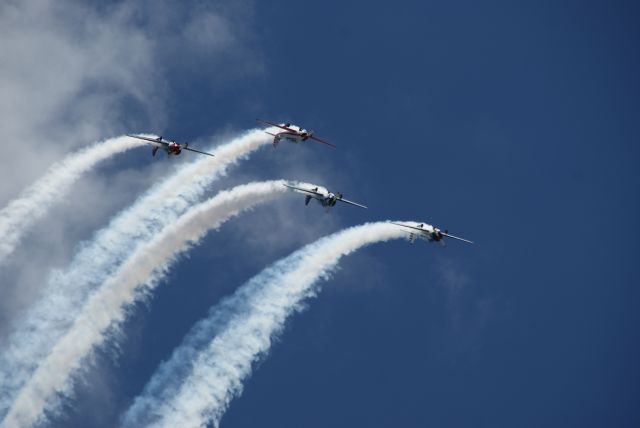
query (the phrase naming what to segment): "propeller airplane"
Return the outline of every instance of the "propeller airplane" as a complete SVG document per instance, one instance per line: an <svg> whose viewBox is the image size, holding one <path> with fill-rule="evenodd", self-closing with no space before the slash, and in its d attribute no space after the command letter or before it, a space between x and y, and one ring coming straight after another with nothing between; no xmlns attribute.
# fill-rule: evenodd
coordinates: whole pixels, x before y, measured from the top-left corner
<svg viewBox="0 0 640 428"><path fill-rule="evenodd" d="M156 138L144 137L145 136L133 135L127 134L129 137L147 141L154 146L152 150L152 156L155 156L159 148L163 148L166 151L167 155L178 155L184 150L190 151L201 154L211 156L213 157L215 155L209 153L190 148L188 143L181 144L174 141L165 140L160 136Z"/></svg>
<svg viewBox="0 0 640 428"><path fill-rule="evenodd" d="M314 136L314 132L306 130L298 126L293 125L289 123L279 124L260 119L255 119L259 122L279 128L283 130L275 134L267 131L264 132L274 137L273 144L275 148L280 141L284 140L293 143L300 143L308 140L312 140L329 146L335 148L334 145Z"/></svg>
<svg viewBox="0 0 640 428"><path fill-rule="evenodd" d="M306 189L286 184L283 185L287 187L301 193L305 194L305 205L308 205L311 199L317 200L326 210L328 212L330 208L334 206L339 202L345 203L366 209L366 206L344 199L342 193L333 193L324 188L317 186L310 189Z"/></svg>
<svg viewBox="0 0 640 428"><path fill-rule="evenodd" d="M441 231L441 230L431 225L425 223L421 223L416 226L412 226L405 224L391 222L393 224L410 229L409 240L412 245L418 237L426 240L429 242L439 242L443 245L445 244L443 240L445 237L462 241L473 245L473 242L466 239L455 236L448 233L448 230Z"/></svg>

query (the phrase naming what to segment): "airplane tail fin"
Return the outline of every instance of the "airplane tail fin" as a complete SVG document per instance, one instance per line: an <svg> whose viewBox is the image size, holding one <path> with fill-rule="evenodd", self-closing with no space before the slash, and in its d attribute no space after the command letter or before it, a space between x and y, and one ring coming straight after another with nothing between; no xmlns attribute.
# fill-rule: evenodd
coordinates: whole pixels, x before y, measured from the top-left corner
<svg viewBox="0 0 640 428"><path fill-rule="evenodd" d="M152 149L152 156L155 156L159 148L159 146L154 146Z"/></svg>
<svg viewBox="0 0 640 428"><path fill-rule="evenodd" d="M308 195L305 198L305 205L308 205L312 197Z"/></svg>
<svg viewBox="0 0 640 428"><path fill-rule="evenodd" d="M277 135L270 132L265 131L265 133L274 137L273 144L273 146L275 149L280 141L280 139Z"/></svg>

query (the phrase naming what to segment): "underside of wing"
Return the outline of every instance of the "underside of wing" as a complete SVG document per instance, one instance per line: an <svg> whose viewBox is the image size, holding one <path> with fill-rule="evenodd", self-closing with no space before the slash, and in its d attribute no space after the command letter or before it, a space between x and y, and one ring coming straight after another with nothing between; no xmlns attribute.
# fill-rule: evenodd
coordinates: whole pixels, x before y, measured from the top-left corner
<svg viewBox="0 0 640 428"><path fill-rule="evenodd" d="M283 184L284 186L289 188L295 190L306 193L316 196L323 197L324 195L318 191L310 190L294 186L289 185L287 184Z"/></svg>
<svg viewBox="0 0 640 428"><path fill-rule="evenodd" d="M352 205L357 206L362 208L367 209L368 207L358 203L344 199L337 199L338 201L346 203Z"/></svg>
<svg viewBox="0 0 640 428"><path fill-rule="evenodd" d="M142 136L134 135L127 134L128 137L134 138L147 141L153 144L155 144L167 146L169 145L169 143L165 141L163 141L161 137L155 138L146 137Z"/></svg>
<svg viewBox="0 0 640 428"><path fill-rule="evenodd" d="M398 223L392 222L391 222L392 224L407 228L423 232L427 232L428 233L429 231L423 228L416 227Z"/></svg>
<svg viewBox="0 0 640 428"><path fill-rule="evenodd" d="M458 240L471 244L473 244L473 242L469 240L463 238L448 234L449 233L442 233L443 236L454 239Z"/></svg>
<svg viewBox="0 0 640 428"><path fill-rule="evenodd" d="M200 151L199 150L188 147L183 147L184 150L186 150L209 156L214 157L215 155L206 152Z"/></svg>
<svg viewBox="0 0 640 428"><path fill-rule="evenodd" d="M330 143L318 138L314 136L309 137L309 138L317 142L322 143L329 146L333 148L336 148L336 146Z"/></svg>
<svg viewBox="0 0 640 428"><path fill-rule="evenodd" d="M297 134L299 133L295 130L289 127L288 127L278 124L264 120L260 119L255 119L259 122L263 122L262 123L277 127L284 130L289 131L293 133Z"/></svg>

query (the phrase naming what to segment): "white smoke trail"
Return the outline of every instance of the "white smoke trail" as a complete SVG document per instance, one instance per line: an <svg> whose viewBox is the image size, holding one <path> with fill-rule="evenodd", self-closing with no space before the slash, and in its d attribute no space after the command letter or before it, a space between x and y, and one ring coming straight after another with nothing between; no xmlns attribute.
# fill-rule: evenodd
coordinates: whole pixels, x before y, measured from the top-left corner
<svg viewBox="0 0 640 428"><path fill-rule="evenodd" d="M126 317L128 308L137 300L150 293L166 275L172 265L176 263L181 255L199 243L209 231L219 228L228 219L259 204L274 201L288 191L283 180L263 182L257 182L239 186L223 192L191 209L164 229L150 241L138 248L117 271L91 297L68 331L56 345L18 394L1 427L30 426L43 417L45 406L51 410L51 404L47 405L56 392L70 395L73 387L70 377L73 371L80 367L84 357L107 340L121 324ZM56 402L53 410L60 403Z"/></svg>
<svg viewBox="0 0 640 428"><path fill-rule="evenodd" d="M183 166L163 181L150 189L131 206L114 217L108 226L97 232L92 240L81 247L65 271L53 273L49 279L41 299L14 324L13 330L0 356L0 418L4 415L11 404L17 392L35 370L39 362L45 358L57 341L71 325L92 291L106 280L125 259L140 245L152 239L155 234L194 204L206 191L209 184L225 173L228 167L236 164L258 148L271 142L271 137L260 130L251 130L214 150L215 157L201 156L193 162Z"/></svg>
<svg viewBox="0 0 640 428"><path fill-rule="evenodd" d="M217 426L231 399L242 392L242 382L251 372L252 363L267 354L274 337L281 331L288 316L302 308L304 300L315 295L318 291L315 285L320 278L327 278L335 268L342 257L370 244L407 236L401 228L386 222L379 222L353 227L321 239L301 249L264 270L211 310L207 318L198 322L169 359L161 365L138 398L124 416L123 425L129 427L152 426L177 427L200 427L212 423Z"/></svg>
<svg viewBox="0 0 640 428"><path fill-rule="evenodd" d="M143 142L125 136L121 136L96 143L69 156L53 165L45 175L29 187L16 199L12 201L0 211L0 263L12 253L29 227L46 213L51 206L66 195L80 176L90 170L100 162L117 154L144 144Z"/></svg>

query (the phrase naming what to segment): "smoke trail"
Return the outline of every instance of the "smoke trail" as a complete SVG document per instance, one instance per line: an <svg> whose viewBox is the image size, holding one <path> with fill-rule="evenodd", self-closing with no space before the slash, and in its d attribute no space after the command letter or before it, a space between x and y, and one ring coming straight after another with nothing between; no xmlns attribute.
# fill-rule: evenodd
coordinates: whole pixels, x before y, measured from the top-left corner
<svg viewBox="0 0 640 428"><path fill-rule="evenodd" d="M274 337L281 331L288 316L302 308L304 299L315 296L318 290L317 280L328 277L337 265L340 259L364 246L405 236L406 232L389 223L379 222L353 227L321 239L299 250L266 269L210 310L208 318L197 323L168 361L161 365L147 385L142 395L137 398L124 417L123 426L134 427L147 425L171 427L198 427L213 423L217 426L231 399L242 392L242 382L251 372L252 363L267 354Z"/></svg>
<svg viewBox="0 0 640 428"><path fill-rule="evenodd" d="M29 227L37 220L44 215L51 205L65 196L79 177L91 169L99 162L117 154L144 144L131 138L122 136L94 144L68 156L63 160L53 165L46 174L28 188L16 199L12 201L4 208L0 212L0 263L11 253L12 253Z"/></svg>
<svg viewBox="0 0 640 428"><path fill-rule="evenodd" d="M150 241L136 250L114 275L109 278L90 298L70 329L58 343L19 393L1 426L31 426L42 416L48 401L57 392L71 394L73 386L69 378L73 371L79 368L84 357L108 338L126 317L128 307L137 300L150 293L178 260L180 255L199 243L208 231L216 229L230 218L258 204L273 201L288 192L283 180L245 184L221 193L191 209L164 229Z"/></svg>
<svg viewBox="0 0 640 428"><path fill-rule="evenodd" d="M109 277L119 265L143 243L151 240L153 236L196 202L207 191L207 186L226 172L228 167L235 164L263 145L270 143L272 137L259 130L251 130L214 150L215 157L202 156L188 165L183 165L166 179L149 190L132 205L114 217L108 226L96 233L91 241L82 245L66 270L55 272L50 276L41 299L17 321L0 357L0 417L5 414L15 395L36 368L39 361L45 358L57 341L71 325L92 291Z"/></svg>

